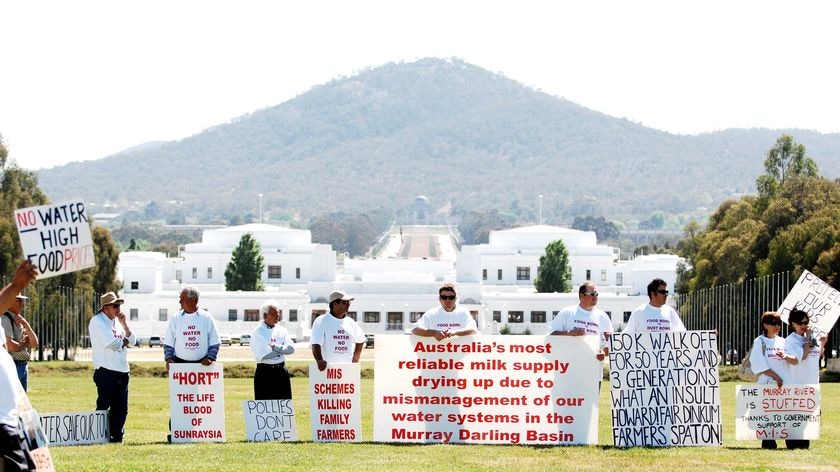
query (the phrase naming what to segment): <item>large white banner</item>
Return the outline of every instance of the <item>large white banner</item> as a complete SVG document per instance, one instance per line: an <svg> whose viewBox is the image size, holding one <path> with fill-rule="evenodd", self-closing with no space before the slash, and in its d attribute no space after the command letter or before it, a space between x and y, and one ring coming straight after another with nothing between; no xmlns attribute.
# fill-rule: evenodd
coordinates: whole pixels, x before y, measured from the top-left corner
<svg viewBox="0 0 840 472"><path fill-rule="evenodd" d="M819 439L821 394L819 385L784 385L780 388L775 385L736 385L736 440L803 439Z"/></svg>
<svg viewBox="0 0 840 472"><path fill-rule="evenodd" d="M89 268L96 265L88 218L83 201L70 201L15 210L15 221L19 234L24 257L30 260L37 268L41 279Z"/></svg>
<svg viewBox="0 0 840 472"><path fill-rule="evenodd" d="M360 365L356 363L348 364L328 364L324 371L319 371L317 363L311 362L309 368L310 394L310 411L312 434L312 441L317 442L361 442L361 437Z"/></svg>
<svg viewBox="0 0 840 472"><path fill-rule="evenodd" d="M813 335L818 339L828 333L837 321L840 314L840 292L805 269L800 277L778 309L778 313L783 321L787 323L789 312L795 308L805 311L809 314L810 326Z"/></svg>
<svg viewBox="0 0 840 472"><path fill-rule="evenodd" d="M50 446L79 445L103 443L109 443L109 412L105 409L96 411L61 413L49 413L40 415L41 426Z"/></svg>
<svg viewBox="0 0 840 472"><path fill-rule="evenodd" d="M246 432L246 441L262 442L273 441L297 441L297 434L293 404L291 399L285 400L245 400L242 405Z"/></svg>
<svg viewBox="0 0 840 472"><path fill-rule="evenodd" d="M598 388L603 366L594 358L598 342L594 337L524 336L475 336L451 338L439 342L433 338L401 335L377 335L375 357L374 396L374 442L515 444L597 444Z"/></svg>
<svg viewBox="0 0 840 472"><path fill-rule="evenodd" d="M207 366L197 363L173 363L169 365L171 436L172 443L189 442L225 442L225 422L223 365L217 362Z"/></svg>
<svg viewBox="0 0 840 472"><path fill-rule="evenodd" d="M712 331L615 333L611 337L610 358L610 372L613 444L617 447L722 445L721 413L718 365L720 360L717 350L717 334Z"/></svg>

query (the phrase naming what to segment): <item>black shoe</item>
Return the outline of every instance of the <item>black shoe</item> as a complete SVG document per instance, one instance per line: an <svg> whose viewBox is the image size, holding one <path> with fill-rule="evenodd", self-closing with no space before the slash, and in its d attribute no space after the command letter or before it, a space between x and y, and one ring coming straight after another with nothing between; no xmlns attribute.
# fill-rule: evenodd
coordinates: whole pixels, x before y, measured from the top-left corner
<svg viewBox="0 0 840 472"><path fill-rule="evenodd" d="M167 437L167 441L168 443L172 443L172 438L171 434L168 434Z"/></svg>

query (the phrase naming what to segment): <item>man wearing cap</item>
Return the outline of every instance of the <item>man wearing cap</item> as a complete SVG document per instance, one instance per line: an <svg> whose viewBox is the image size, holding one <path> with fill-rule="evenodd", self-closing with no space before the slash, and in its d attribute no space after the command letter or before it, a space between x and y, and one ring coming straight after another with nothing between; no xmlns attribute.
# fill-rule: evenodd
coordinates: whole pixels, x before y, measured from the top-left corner
<svg viewBox="0 0 840 472"><path fill-rule="evenodd" d="M445 283L439 289L439 298L440 306L436 307L425 312L417 322L412 334L425 337L433 337L438 341L455 336L473 335L478 333L476 322L468 311L457 307L456 303L457 295L453 284Z"/></svg>
<svg viewBox="0 0 840 472"><path fill-rule="evenodd" d="M263 303L260 310L263 320L251 334L251 347L257 363L254 378L254 388L255 400L281 400L292 399L292 393L289 375L285 365L285 356L294 353L294 347L286 329L279 323L282 317L277 301L272 299Z"/></svg>
<svg viewBox="0 0 840 472"><path fill-rule="evenodd" d="M30 359L32 349L38 347L38 340L37 336L26 319L21 314L28 297L19 294L12 305L7 312L5 312L0 321L5 332L5 345L7 350L13 359L17 369L19 379L25 391L28 391L28 363Z"/></svg>
<svg viewBox="0 0 840 472"><path fill-rule="evenodd" d="M198 308L199 292L195 286L186 286L181 289L179 302L182 309L169 320L167 331L163 341L164 355L167 367L172 363L199 363L208 366L216 361L220 347L220 340L213 317L208 311Z"/></svg>
<svg viewBox="0 0 840 472"><path fill-rule="evenodd" d="M607 314L597 306L599 293L594 283L587 281L579 287L579 304L565 307L558 312L549 325L548 329L549 335L572 336L579 336L590 335L597 336L599 345L595 357L601 362L608 354L608 341L612 331L612 324Z"/></svg>
<svg viewBox="0 0 840 472"><path fill-rule="evenodd" d="M365 344L365 336L363 331L355 321L347 315L350 304L354 299L350 297L343 291L334 291L329 297L329 313L318 317L313 323L310 342L313 355L320 371L324 371L329 363L358 363Z"/></svg>
<svg viewBox="0 0 840 472"><path fill-rule="evenodd" d="M131 331L127 323L125 314L120 310L124 300L111 291L100 297L100 310L89 322L89 334L91 342L94 371L93 379L97 389L96 410L109 410L110 442L123 442L124 428L128 410L129 365L127 359L127 349L136 344L136 337Z"/></svg>

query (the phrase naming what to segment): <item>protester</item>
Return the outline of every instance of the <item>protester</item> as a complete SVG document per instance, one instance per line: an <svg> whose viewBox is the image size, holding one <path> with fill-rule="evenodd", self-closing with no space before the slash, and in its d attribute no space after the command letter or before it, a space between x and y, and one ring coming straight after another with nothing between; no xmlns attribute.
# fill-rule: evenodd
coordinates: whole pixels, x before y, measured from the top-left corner
<svg viewBox="0 0 840 472"><path fill-rule="evenodd" d="M649 303L637 307L632 313L623 331L624 333L643 332L687 331L677 311L666 304L668 295L667 284L663 279L655 278L647 285L647 292L649 299Z"/></svg>
<svg viewBox="0 0 840 472"><path fill-rule="evenodd" d="M763 385L770 385L774 384L780 387L785 383L789 383L790 375L789 362L795 358L785 354L785 339L779 335L782 322L777 312L768 311L763 313L760 320L763 333L754 340L749 356L752 371L759 376L756 383ZM762 440L762 449L776 449L777 445L775 440Z"/></svg>
<svg viewBox="0 0 840 472"><path fill-rule="evenodd" d="M282 317L278 304L275 300L268 300L261 305L260 312L263 320L252 333L250 345L257 363L254 378L254 394L256 400L292 399L291 385L288 371L285 365L285 356L294 353L294 347L287 330L279 324Z"/></svg>
<svg viewBox="0 0 840 472"><path fill-rule="evenodd" d="M12 357L4 350L0 349L0 456L2 456L2 465L0 469L6 472L35 470L35 465L29 450L29 446L21 429L18 411L18 402L26 395L18 378L17 371ZM6 311L14 302L15 296L21 292L28 284L36 278L37 272L34 265L26 259L17 267L12 282L0 291L0 311Z"/></svg>
<svg viewBox="0 0 840 472"><path fill-rule="evenodd" d="M597 336L599 346L595 357L601 362L609 354L608 340L612 333L612 324L607 314L597 306L599 293L595 284L588 281L579 287L579 304L567 306L560 310L550 323L548 329L549 335L570 336L577 336L592 335Z"/></svg>
<svg viewBox="0 0 840 472"><path fill-rule="evenodd" d="M91 342L94 372L93 379L97 389L96 410L109 410L109 422L110 442L118 443L123 441L124 429L128 411L128 389L130 377L127 350L136 344L136 337L127 324L126 315L120 310L125 299L119 298L113 291L100 296L100 311L89 321L89 334Z"/></svg>
<svg viewBox="0 0 840 472"><path fill-rule="evenodd" d="M358 363L365 344L366 339L363 331L355 321L347 315L350 304L354 299L350 297L343 291L334 291L329 297L329 313L320 316L313 322L310 342L313 355L320 371L324 371L329 363Z"/></svg>
<svg viewBox="0 0 840 472"><path fill-rule="evenodd" d="M220 340L213 316L205 310L198 308L199 292L197 288L192 286L186 286L181 289L179 302L182 309L174 316L170 318L165 336L163 341L164 355L167 367L172 363L199 363L208 366L216 361L220 346Z"/></svg>
<svg viewBox="0 0 840 472"><path fill-rule="evenodd" d="M825 348L827 337L823 336L818 340L813 337L809 331L809 317L806 311L798 309L792 309L788 316L788 323L792 329L785 341L785 352L786 358L790 359L789 374L790 383L795 385L806 384L819 384L819 364ZM785 441L787 449L808 449L810 445L810 440L802 440L790 439Z"/></svg>
<svg viewBox="0 0 840 472"><path fill-rule="evenodd" d="M473 335L478 333L476 322L468 310L457 307L456 303L457 295L453 284L445 283L439 289L439 306L426 311L417 322L412 334L425 337L433 337L438 341L455 336Z"/></svg>
<svg viewBox="0 0 840 472"><path fill-rule="evenodd" d="M17 369L18 377L25 391L28 391L28 365L31 355L31 350L38 347L38 337L22 313L25 304L29 297L19 294L7 312L0 318L0 322L5 333L5 346L13 359Z"/></svg>

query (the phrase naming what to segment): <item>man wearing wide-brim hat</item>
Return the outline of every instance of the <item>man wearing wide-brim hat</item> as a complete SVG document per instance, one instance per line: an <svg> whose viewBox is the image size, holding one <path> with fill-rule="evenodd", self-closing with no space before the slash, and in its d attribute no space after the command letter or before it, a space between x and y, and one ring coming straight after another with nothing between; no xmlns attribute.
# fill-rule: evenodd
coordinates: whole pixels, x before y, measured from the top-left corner
<svg viewBox="0 0 840 472"><path fill-rule="evenodd" d="M94 378L98 393L96 405L96 410L109 410L110 442L122 442L127 414L128 400L129 366L127 359L127 349L136 344L136 337L131 331L127 323L125 314L120 310L125 299L119 298L113 291L100 296L100 310L89 322L89 333L93 352Z"/></svg>
<svg viewBox="0 0 840 472"><path fill-rule="evenodd" d="M25 391L28 391L28 365L31 355L31 350L37 348L39 343L38 337L22 313L28 297L22 294L18 294L10 308L0 319L0 324L5 332L5 347L13 359L17 369L18 377Z"/></svg>
<svg viewBox="0 0 840 472"><path fill-rule="evenodd" d="M329 297L329 313L317 317L312 326L310 343L313 355L320 371L324 371L329 363L358 363L366 341L364 332L355 321L347 315L350 304L354 299L343 291L333 291Z"/></svg>

